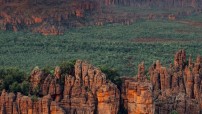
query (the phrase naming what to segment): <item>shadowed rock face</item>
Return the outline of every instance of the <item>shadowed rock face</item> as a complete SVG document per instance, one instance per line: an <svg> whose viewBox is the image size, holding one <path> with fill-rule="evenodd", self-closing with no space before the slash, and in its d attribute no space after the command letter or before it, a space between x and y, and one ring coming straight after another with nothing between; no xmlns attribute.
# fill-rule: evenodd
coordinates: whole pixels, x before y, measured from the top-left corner
<svg viewBox="0 0 202 114"><path fill-rule="evenodd" d="M101 114L117 114L119 107L120 93L116 85L112 83L108 80L106 80L106 75L101 72L100 69L94 67L86 62L78 60L75 65L75 74L70 75L66 75L61 79L61 72L59 67L56 66L54 76L49 75L45 75L42 70L36 68L31 72L30 81L31 86L30 91L32 93L38 89L38 95L42 97L34 99L28 96L24 96L19 93L17 95L3 91L0 98L0 102L1 104L0 109L2 114L20 114L18 113L27 114L92 114L96 113ZM64 80L64 83L60 82Z"/></svg>
<svg viewBox="0 0 202 114"><path fill-rule="evenodd" d="M126 110L127 110L128 114L154 114L155 108L152 91L152 85L147 79L141 80L140 80L137 78L122 78L123 82L124 82L122 86L122 94L121 92L122 97L123 105Z"/></svg>
<svg viewBox="0 0 202 114"><path fill-rule="evenodd" d="M150 81L146 79L144 68L144 63L141 63L138 67L138 75L134 78L122 78L123 83L121 91L121 95L122 95L121 99L123 103L122 105L126 108L129 114L169 114L173 112L176 112L180 114L200 114L202 109L201 95L202 91L201 81L202 77L202 60L200 56L197 57L195 63L190 56L187 62L186 58L186 54L185 50L179 50L174 57L174 65L171 64L169 68L163 67L158 59L149 69L149 75Z"/></svg>
<svg viewBox="0 0 202 114"><path fill-rule="evenodd" d="M169 68L162 67L162 66L159 61L152 65L149 70L151 82L153 86L153 92L155 100L155 109L156 113L163 114L168 114L174 110L175 110L180 114L189 114L191 113L196 114L200 114L202 109L201 104L201 81L202 77L201 70L202 70L201 65L201 57L199 56L197 57L196 62L192 62L192 60L190 56L188 63L186 60L186 54L184 50L181 50L176 53L174 60L174 65L171 64Z"/></svg>
<svg viewBox="0 0 202 114"><path fill-rule="evenodd" d="M91 12L94 11L96 12L98 8L98 4L96 1L86 0L67 0L69 1L63 0L0 0L0 29L3 30L11 30L15 31L24 30L28 30L32 32L44 34L42 35L58 35L63 34L64 30L69 28L76 27L85 26L86 23L80 20L85 20L86 16L86 14L91 15Z"/></svg>
<svg viewBox="0 0 202 114"><path fill-rule="evenodd" d="M130 24L134 22L139 19L152 19L161 18L165 19L174 20L183 16L191 15L195 12L201 12L201 8L202 0L173 0L172 2L169 0L161 0L157 1L147 0L0 0L0 30L8 30L17 31L21 30L26 31L30 31L35 33L39 33L45 35L60 35L64 33L64 31L70 29L68 28L81 27L91 25L96 25L100 26L109 23L113 23ZM113 11L113 5L118 5L123 6L121 5L131 6L136 8L139 7L143 8L145 7L167 8L171 9L175 7L179 8L182 7L193 7L193 11L189 11L181 12L179 11L174 14L148 14L146 15L127 12L123 12L117 13L117 11Z"/></svg>
<svg viewBox="0 0 202 114"><path fill-rule="evenodd" d="M202 85L201 81L202 77L202 59L199 55L194 62L190 56L187 62L186 57L186 52L183 50L179 50L175 56L173 65L171 64L169 68L163 67L158 59L149 69L149 76L145 75L144 61L138 67L138 72L136 77L121 77L122 85L119 90L115 84L108 80L106 75L99 69L91 65L84 61L78 60L75 62L74 74L61 75L61 71L60 67L56 67L53 75L48 74L36 67L31 73L30 78L30 93L36 93L37 89L38 98L34 98L30 96L25 96L20 93L15 94L13 93L7 93L4 89L2 92L0 98L0 108L1 114L118 114L118 112L132 114L169 114L177 111L180 114L201 114L202 107L202 90ZM124 108L126 112L122 112Z"/></svg>

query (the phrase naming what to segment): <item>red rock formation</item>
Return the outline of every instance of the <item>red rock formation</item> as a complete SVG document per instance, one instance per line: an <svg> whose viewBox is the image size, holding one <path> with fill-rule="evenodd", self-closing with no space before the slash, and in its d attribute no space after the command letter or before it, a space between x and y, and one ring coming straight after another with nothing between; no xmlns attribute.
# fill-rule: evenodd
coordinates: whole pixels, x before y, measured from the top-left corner
<svg viewBox="0 0 202 114"><path fill-rule="evenodd" d="M60 35L64 33L68 29L74 27L80 27L88 25L96 25L100 26L106 23L120 23L129 25L134 22L138 19L152 19L161 18L165 19L174 20L180 17L193 14L193 12L200 12L201 0L189 0L185 1L185 0L176 1L174 0L171 2L168 0L161 0L157 1L151 0L0 0L0 30L11 30L15 31L24 30L42 34L45 35ZM192 6L193 10L189 11L179 12L175 14L140 14L142 13L137 14L133 12L126 12L128 11L121 12L114 10L113 5L124 5L136 7L143 7L170 8ZM90 22L86 20L91 20Z"/></svg>
<svg viewBox="0 0 202 114"><path fill-rule="evenodd" d="M172 66L170 68L166 70L166 68L162 67L158 68L157 66L158 62L153 65L150 69L150 73L151 83L152 83L154 87L153 91L156 98L157 98L156 103L155 102L156 106L155 112L159 114L168 114L175 110L176 111L180 114L190 113L199 114L201 109L200 106L201 106L200 99L201 77L199 73L200 69L201 69L200 64L201 60L199 56L198 58L197 56L196 63L192 63L191 57L190 59L189 57L189 62L186 62L186 54L184 50L181 50L176 53L174 61L174 66L170 65Z"/></svg>
<svg viewBox="0 0 202 114"><path fill-rule="evenodd" d="M138 75L137 76L138 80L144 80L145 76L145 69L144 62L142 62L142 63L138 65Z"/></svg>
<svg viewBox="0 0 202 114"><path fill-rule="evenodd" d="M172 63L169 68L163 67L158 59L149 69L149 76L145 76L145 67L143 61L138 67L138 72L136 77L128 78L130 77L121 77L122 85L119 90L116 85L108 80L106 75L99 69L89 64L85 61L78 60L75 65L74 74L70 74L62 75L60 67L56 67L53 76L44 72L37 67L31 72L30 81L31 86L30 90L30 94L35 94L41 97L29 96L25 96L20 93L15 94L13 93L7 93L4 89L2 92L0 98L0 114L44 114L42 113L51 114L83 114L116 114L124 108L128 114L169 114L176 111L180 114L200 114L202 109L202 79L202 60L199 55L194 63L190 57L188 62L186 59L186 55L185 51L181 50L176 53L173 66Z"/></svg>
<svg viewBox="0 0 202 114"><path fill-rule="evenodd" d="M125 108L128 112L128 114L154 114L155 109L154 100L152 89L152 84L147 80L145 75L144 72L144 63L141 63L138 67L138 76L133 78L122 78L123 83L122 88L122 98L124 102L124 106ZM141 78L139 78L139 76L141 73Z"/></svg>
<svg viewBox="0 0 202 114"><path fill-rule="evenodd" d="M36 91L37 88L38 90L39 84L40 86L42 79L43 81L45 77L43 71L41 70L37 67L35 67L31 73L30 80L31 83L32 81L31 85L31 89L30 87L31 91L32 92Z"/></svg>
<svg viewBox="0 0 202 114"><path fill-rule="evenodd" d="M119 109L119 101L120 95L119 91L116 86L117 85L106 83L104 84L106 85L103 85L98 89L96 94L98 99L98 106L97 113L100 114L117 114ZM113 89L116 88L115 90Z"/></svg>
<svg viewBox="0 0 202 114"><path fill-rule="evenodd" d="M186 54L184 50L179 50L175 55L174 61L174 65L175 67L179 67L182 68L183 67L185 62L186 62Z"/></svg>
<svg viewBox="0 0 202 114"><path fill-rule="evenodd" d="M44 0L40 1L32 0L0 0L0 29L17 31L25 28L33 32L42 33L40 34L47 35L58 35L63 34L65 28L66 29L70 27L81 26L84 24L79 21L80 20L85 17L86 12L88 11L88 13L92 12L94 10L95 12L98 8L97 2L88 0L83 1L79 0L75 1L73 0L67 1L69 2L62 0L48 0L50 1Z"/></svg>
<svg viewBox="0 0 202 114"><path fill-rule="evenodd" d="M106 75L102 73L99 69L94 67L86 62L78 60L75 65L75 75L68 75L64 76L64 84L61 83L61 72L59 67L56 66L54 76L48 75L41 70L37 67L32 71L30 78L31 88L32 92L35 92L35 89L39 89L37 94L43 97L34 98L28 96L24 96L19 93L17 95L3 91L0 97L0 103L2 104L0 107L2 114L20 114L18 113L27 114L74 114L76 113L79 114L83 113L88 114L94 114L95 112L99 114L117 114L119 107L120 93L116 85L106 79Z"/></svg>

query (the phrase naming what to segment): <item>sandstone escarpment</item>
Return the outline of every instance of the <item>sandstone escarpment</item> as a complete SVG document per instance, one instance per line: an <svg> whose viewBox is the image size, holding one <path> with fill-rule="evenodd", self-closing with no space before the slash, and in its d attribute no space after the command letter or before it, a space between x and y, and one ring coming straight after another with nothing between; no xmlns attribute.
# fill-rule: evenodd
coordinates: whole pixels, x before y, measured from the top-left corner
<svg viewBox="0 0 202 114"><path fill-rule="evenodd" d="M106 75L102 73L99 69L85 62L78 60L75 65L75 69L74 70L75 74L68 74L61 76L61 72L59 67L56 67L54 75L47 74L38 68L35 68L32 72L30 78L31 87L30 88L30 93L38 95L42 97L34 98L34 99L30 96L25 96L19 93L17 95L3 91L0 98L1 105L0 108L2 114L20 114L18 113L27 114L92 114L96 113L101 114L117 114L119 106L120 93L116 85L106 79Z"/></svg>
<svg viewBox="0 0 202 114"><path fill-rule="evenodd" d="M67 1L59 0L61 1L55 0L49 0L51 1L44 0L40 1L30 0L24 0L20 1L16 0L8 0L10 1L4 0L0 1L0 29L3 30L11 30L16 31L23 30L27 30L45 35L58 35L63 34L64 30L69 28L76 27L84 26L86 24L81 20L85 20L87 12L90 15L93 10L97 11L98 7L98 3L96 1L84 0L86 1L79 0L75 1L73 0Z"/></svg>
<svg viewBox="0 0 202 114"><path fill-rule="evenodd" d="M151 82L153 86L153 90L155 99L156 110L155 108L156 113L163 114L168 114L174 111L178 112L180 114L189 114L191 113L196 114L200 114L201 112L201 77L201 57L199 56L197 57L196 62L192 62L192 58L189 58L189 61L186 61L186 54L184 50L181 50L176 53L174 60L174 65L171 64L169 68L162 67L161 63L158 61L151 66L149 71Z"/></svg>
<svg viewBox="0 0 202 114"><path fill-rule="evenodd" d="M37 67L32 71L29 78L30 86L29 94L28 96L18 93L7 92L3 90L0 97L0 114L120 114L168 114L172 113L187 114L201 114L202 108L202 90L202 58L198 55L194 63L191 56L187 59L185 50L179 50L174 57L174 64L170 64L169 68L164 67L158 59L149 69L149 73L147 75L143 61L138 67L138 74L134 77L120 77L122 85L117 85L111 82L107 77L100 69L93 66L84 61L77 60L72 71L67 74L64 73L64 70L57 66L52 73L41 70Z"/></svg>
<svg viewBox="0 0 202 114"><path fill-rule="evenodd" d="M185 50L179 50L174 57L174 64L170 64L170 68L163 67L160 61L158 59L149 69L149 76L145 76L145 69L143 61L138 67L138 75L134 78L128 78L126 77L122 78L123 84L122 83L121 96L122 104L127 111L128 114L168 114L172 113L185 114L200 114L202 110L201 103L201 87L202 81L201 83L202 75L202 59L198 55L194 63L190 55L188 61L187 59Z"/></svg>
<svg viewBox="0 0 202 114"><path fill-rule="evenodd" d="M19 30L26 31L30 31L36 33L40 33L44 35L60 35L70 28L87 26L90 25L98 25L98 26L110 23L130 24L140 19L165 19L174 20L186 16L201 12L201 8L202 0L186 0L188 1L183 0L179 1L173 0L172 2L168 0L150 1L152 0L91 0L0 0L0 30L4 30L21 31ZM145 13L138 12L122 11L116 10L115 5L120 6L130 6L129 9L136 8L140 8L138 7L144 8L153 7L161 9L166 9L166 12L168 9L177 8L192 7L192 10L180 11L176 11L176 13L155 13L151 12Z"/></svg>
<svg viewBox="0 0 202 114"><path fill-rule="evenodd" d="M141 63L138 68L138 74L136 77L132 78L122 78L123 83L122 86L122 97L124 108L127 110L128 114L154 114L155 109L153 93L152 92L152 85L146 77L144 69L144 63Z"/></svg>

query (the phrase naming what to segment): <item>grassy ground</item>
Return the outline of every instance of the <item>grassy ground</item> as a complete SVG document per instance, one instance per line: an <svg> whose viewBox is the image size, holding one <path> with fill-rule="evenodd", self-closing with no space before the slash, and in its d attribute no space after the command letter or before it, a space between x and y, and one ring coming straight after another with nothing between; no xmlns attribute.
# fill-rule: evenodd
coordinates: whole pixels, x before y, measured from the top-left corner
<svg viewBox="0 0 202 114"><path fill-rule="evenodd" d="M175 52L179 49L184 48L187 52L188 55L191 54L195 57L198 54L202 54L202 26L196 26L180 22L182 21L175 21L159 20L147 21L141 20L131 25L127 25L115 24L100 26L93 26L74 29L67 31L64 35L58 36L43 36L38 34L18 32L17 33L6 31L0 31L0 67L12 67L14 66L29 72L33 67L38 66L42 67L49 66L54 66L64 61L76 59L81 59L86 60L97 66L107 66L118 70L121 75L135 76L134 75L137 70L137 64L144 60L147 68L157 59L162 60L162 63L167 65L171 62L173 62L173 57ZM201 16L188 17L185 21L190 20L197 21Z"/></svg>

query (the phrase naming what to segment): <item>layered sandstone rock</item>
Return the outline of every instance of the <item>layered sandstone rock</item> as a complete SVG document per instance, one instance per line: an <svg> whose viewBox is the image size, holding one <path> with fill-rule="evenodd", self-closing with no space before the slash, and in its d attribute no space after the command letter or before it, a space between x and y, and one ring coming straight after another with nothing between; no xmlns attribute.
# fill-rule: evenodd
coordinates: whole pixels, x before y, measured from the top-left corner
<svg viewBox="0 0 202 114"><path fill-rule="evenodd" d="M99 69L94 67L86 62L78 60L75 65L75 74L61 74L61 70L59 66L55 68L54 76L45 73L37 67L32 71L30 78L31 88L31 93L38 95L42 97L26 96L19 93L16 95L12 93L8 93L5 91L3 91L0 97L0 102L1 104L0 109L2 114L61 114L92 114L96 113L101 114L117 114L119 109L120 92L115 84L106 79L106 75L102 73ZM62 75L64 78L64 83L62 83Z"/></svg>
<svg viewBox="0 0 202 114"><path fill-rule="evenodd" d="M140 0L0 0L0 30L12 30L16 32L20 30L26 31L30 31L36 33L40 33L44 35L60 35L64 33L67 29L75 27L80 27L90 25L96 25L100 26L109 23L119 23L128 25L140 19L157 19L155 18L174 20L178 18L190 15L194 12L199 13L201 12L201 8L202 0L192 0L184 1L186 0L177 1L173 0L171 3L169 0L161 0L157 1L145 0L144 1ZM146 14L124 11L119 11L115 10L114 5L120 6L125 5L129 6L136 7L146 8L151 7L171 9L177 7L186 7L192 5L193 9L186 11L179 11L174 14L166 13L155 14L157 13Z"/></svg>
<svg viewBox="0 0 202 114"><path fill-rule="evenodd" d="M200 56L198 56L195 63L192 62L191 58L189 58L189 62L186 61L186 54L184 50L179 50L176 54L174 60L174 65L170 65L170 68L166 68L159 65L159 61L158 61L151 67L150 68L149 72L150 74L151 82L154 86L153 91L156 99L157 99L155 103L156 105L156 110L155 108L156 113L161 114L168 114L172 112L172 111L176 111L180 114L190 113L199 114L200 114L201 110L200 96L201 80L201 74L198 73L201 71L201 61Z"/></svg>
<svg viewBox="0 0 202 114"><path fill-rule="evenodd" d="M136 77L121 77L122 85L118 85L119 89L116 85L109 80L107 80L107 76L99 69L89 64L85 61L77 60L74 67L74 71L70 74L62 74L60 67L56 67L53 75L44 72L37 67L32 71L29 79L30 81L30 96L25 96L20 93L15 94L13 93L9 93L3 90L0 97L0 114L116 114L120 113L137 114L168 114L176 112L180 114L200 114L202 110L202 71L202 58L198 55L195 61L190 56L187 62L186 57L186 52L183 50L179 50L176 54L174 60L174 64L170 64L169 68L164 67L158 59L149 69L149 76L145 76L145 69L144 62L138 65L138 72Z"/></svg>
<svg viewBox="0 0 202 114"><path fill-rule="evenodd" d="M138 67L138 74L136 77L132 78L122 78L123 83L122 86L122 97L125 109L128 111L128 114L154 114L155 109L153 93L152 92L152 85L146 77L144 73L144 63L142 62Z"/></svg>
<svg viewBox="0 0 202 114"><path fill-rule="evenodd" d="M40 1L34 0L0 0L0 29L3 30L11 30L15 31L24 30L28 30L34 32L40 33L44 35L58 35L63 34L64 30L73 27L82 26L86 24L79 20L83 20L85 16L86 18L86 13L87 11L90 15L92 11L97 11L98 7L97 1L85 0L86 1L80 0L75 1L73 0L66 1L62 0L48 0L50 1L44 0Z"/></svg>

